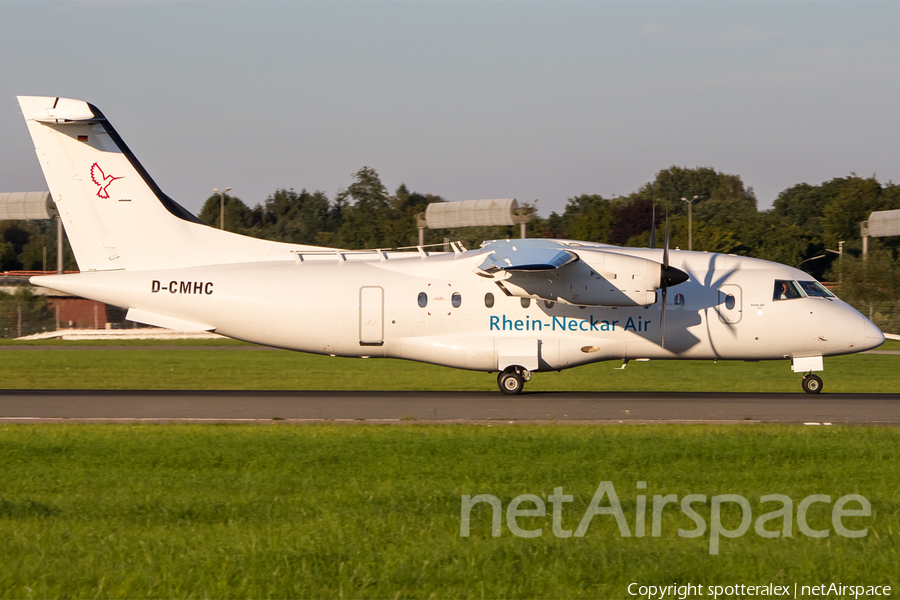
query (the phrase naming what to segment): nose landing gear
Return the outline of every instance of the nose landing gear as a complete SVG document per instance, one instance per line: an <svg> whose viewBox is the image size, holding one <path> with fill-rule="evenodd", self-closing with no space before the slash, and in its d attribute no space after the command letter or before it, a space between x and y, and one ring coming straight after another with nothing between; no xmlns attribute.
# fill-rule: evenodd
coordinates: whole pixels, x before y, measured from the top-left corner
<svg viewBox="0 0 900 600"><path fill-rule="evenodd" d="M498 385L502 394L513 395L521 393L525 382L530 381L531 377L531 372L523 367L517 366L508 367L498 375Z"/></svg>
<svg viewBox="0 0 900 600"><path fill-rule="evenodd" d="M802 384L803 390L809 394L817 394L821 392L823 385L821 378L813 374L814 371L823 371L824 367L822 354L812 356L791 357L791 368L794 373L804 373Z"/></svg>
<svg viewBox="0 0 900 600"><path fill-rule="evenodd" d="M821 378L811 373L807 373L803 378L802 382L802 386L805 392L809 394L816 394L820 393L823 387L823 383Z"/></svg>

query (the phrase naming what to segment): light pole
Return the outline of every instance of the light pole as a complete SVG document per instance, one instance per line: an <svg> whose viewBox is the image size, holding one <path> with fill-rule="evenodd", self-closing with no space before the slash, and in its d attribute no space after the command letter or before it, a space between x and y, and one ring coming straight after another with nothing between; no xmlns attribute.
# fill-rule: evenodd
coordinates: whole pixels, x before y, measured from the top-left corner
<svg viewBox="0 0 900 600"><path fill-rule="evenodd" d="M805 259L796 265L796 268L799 268L799 266L806 262L814 260L827 256L823 254Z"/></svg>
<svg viewBox="0 0 900 600"><path fill-rule="evenodd" d="M842 254L844 241L839 241L839 250L837 251L830 249L825 248L825 252L830 252L839 255L840 265L841 270L839 283L842 283ZM805 259L796 265L796 269L805 262L815 260L827 256L827 254L823 254Z"/></svg>
<svg viewBox="0 0 900 600"><path fill-rule="evenodd" d="M839 283L842 284L842 264L843 246L846 241L839 241L839 250L837 251L830 249L826 249L826 252L831 252L839 255L839 266L840 270L839 279Z"/></svg>
<svg viewBox="0 0 900 600"><path fill-rule="evenodd" d="M692 199L688 200L687 198L681 198L682 201L688 204L689 208L689 251L692 251L692 202L700 197L695 195Z"/></svg>
<svg viewBox="0 0 900 600"><path fill-rule="evenodd" d="M228 186L224 191L220 192L218 188L214 188L214 192L220 196L220 229L224 230L224 201L225 193L232 189Z"/></svg>

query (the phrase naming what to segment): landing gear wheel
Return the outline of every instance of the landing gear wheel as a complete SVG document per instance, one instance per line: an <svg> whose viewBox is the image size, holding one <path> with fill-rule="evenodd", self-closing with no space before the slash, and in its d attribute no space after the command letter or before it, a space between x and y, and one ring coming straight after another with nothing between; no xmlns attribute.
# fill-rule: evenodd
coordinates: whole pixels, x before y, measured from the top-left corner
<svg viewBox="0 0 900 600"><path fill-rule="evenodd" d="M820 393L823 387L823 383L820 377L812 374L807 374L802 381L802 386L805 392L809 394L816 394Z"/></svg>
<svg viewBox="0 0 900 600"><path fill-rule="evenodd" d="M501 393L509 395L515 395L522 392L524 385L524 378L515 370L506 370L508 371L501 372L498 377L498 383Z"/></svg>

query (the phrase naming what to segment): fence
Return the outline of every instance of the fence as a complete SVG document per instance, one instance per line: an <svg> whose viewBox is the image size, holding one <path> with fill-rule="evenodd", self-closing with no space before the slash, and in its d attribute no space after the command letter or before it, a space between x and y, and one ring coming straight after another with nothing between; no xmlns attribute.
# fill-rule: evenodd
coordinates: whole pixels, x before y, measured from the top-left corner
<svg viewBox="0 0 900 600"><path fill-rule="evenodd" d="M850 304L861 313L872 321L885 333L900 334L900 302L876 302L872 303L858 302L853 302Z"/></svg>
<svg viewBox="0 0 900 600"><path fill-rule="evenodd" d="M61 329L81 328L100 329L110 327L115 329L140 327L141 326L125 320L125 310L90 300L72 297L50 297L33 294L27 287L22 286L13 293L0 293L0 338L16 338Z"/></svg>
<svg viewBox="0 0 900 600"><path fill-rule="evenodd" d="M56 311L50 308L46 297L33 295L28 290L20 290L13 294L0 294L0 337L7 338L15 338L56 329Z"/></svg>

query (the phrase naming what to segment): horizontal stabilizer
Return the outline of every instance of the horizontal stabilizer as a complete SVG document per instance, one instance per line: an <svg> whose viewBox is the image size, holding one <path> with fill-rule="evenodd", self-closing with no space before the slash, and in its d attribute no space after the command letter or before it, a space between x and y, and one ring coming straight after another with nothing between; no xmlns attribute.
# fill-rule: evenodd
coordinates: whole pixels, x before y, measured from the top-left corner
<svg viewBox="0 0 900 600"><path fill-rule="evenodd" d="M542 240L517 240L511 241L489 242L484 248L492 251L479 268L487 272L506 271L539 271L554 270L579 260L578 255L573 252L561 249L559 244Z"/></svg>
<svg viewBox="0 0 900 600"><path fill-rule="evenodd" d="M180 331L189 332L214 331L216 327L208 325L200 324L175 318L157 314L142 310L132 308L128 310L125 318L130 321Z"/></svg>

